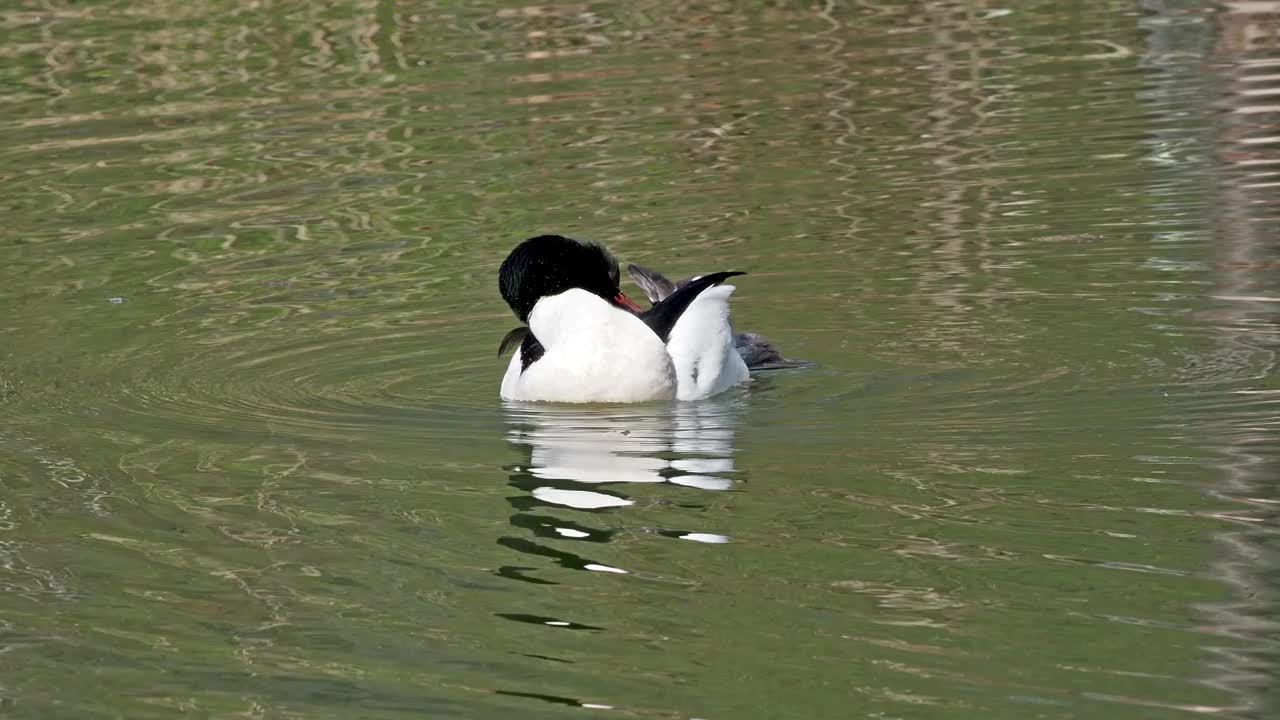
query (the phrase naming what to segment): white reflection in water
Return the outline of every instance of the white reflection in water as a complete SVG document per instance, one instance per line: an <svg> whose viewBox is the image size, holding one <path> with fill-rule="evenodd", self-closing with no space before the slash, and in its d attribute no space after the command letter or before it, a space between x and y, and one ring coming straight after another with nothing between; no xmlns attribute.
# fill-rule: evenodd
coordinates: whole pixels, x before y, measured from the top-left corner
<svg viewBox="0 0 1280 720"><path fill-rule="evenodd" d="M549 562L566 569L629 575L627 568L592 557L621 533L639 533L712 545L732 542L730 536L689 527L629 528L608 525L607 514L638 504L623 490L629 485L668 486L669 491L647 491L645 505L662 504L676 515L704 521L706 516L696 511L685 513L698 492L731 490L740 481L734 459L734 428L745 399L724 398L705 402L634 406L577 406L507 403L510 443L528 452L528 460L511 469L510 484L527 494L509 499L516 510L510 524L521 533L499 537L498 542L530 559L524 563L501 566L497 574L518 581L544 584L557 582L539 572ZM572 517L556 514L562 510L583 511Z"/></svg>
<svg viewBox="0 0 1280 720"><path fill-rule="evenodd" d="M529 447L530 458L524 469L532 478L590 484L615 483L670 483L707 490L728 490L735 484L731 476L736 470L732 455L736 419L742 400L730 398L697 403L679 403L667 405L571 407L509 402L506 407L511 428L507 436L513 444ZM581 508L611 506L596 493L579 490L558 490L544 486L533 489L534 496L544 501Z"/></svg>
<svg viewBox="0 0 1280 720"><path fill-rule="evenodd" d="M669 478L669 483L708 490L726 490L732 488L732 481L727 478L697 475L686 475Z"/></svg>
<svg viewBox="0 0 1280 720"><path fill-rule="evenodd" d="M711 544L722 544L731 542L731 538L722 535L707 533L696 533L687 533L679 536L680 539Z"/></svg>
<svg viewBox="0 0 1280 720"><path fill-rule="evenodd" d="M532 492L534 497L549 503L582 509L596 509L631 505L633 501L601 493L585 491L566 490L549 487L537 487Z"/></svg>

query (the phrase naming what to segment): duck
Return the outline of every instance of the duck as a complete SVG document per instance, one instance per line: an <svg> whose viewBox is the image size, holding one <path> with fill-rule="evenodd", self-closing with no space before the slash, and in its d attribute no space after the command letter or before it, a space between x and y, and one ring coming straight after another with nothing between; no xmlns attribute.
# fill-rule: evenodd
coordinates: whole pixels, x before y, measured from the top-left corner
<svg viewBox="0 0 1280 720"><path fill-rule="evenodd" d="M707 398L749 381L749 369L738 349L729 316L729 299L736 288L723 282L746 272L722 271L695 277L666 289L645 310L620 290L620 269L616 258L600 244L556 235L541 235L523 241L512 250L499 269L499 291L521 325L506 334L499 346L499 356L516 347L499 389L503 400L584 403L629 403L662 400L692 401ZM657 284L660 274L642 268L629 270L630 277L642 276Z"/></svg>

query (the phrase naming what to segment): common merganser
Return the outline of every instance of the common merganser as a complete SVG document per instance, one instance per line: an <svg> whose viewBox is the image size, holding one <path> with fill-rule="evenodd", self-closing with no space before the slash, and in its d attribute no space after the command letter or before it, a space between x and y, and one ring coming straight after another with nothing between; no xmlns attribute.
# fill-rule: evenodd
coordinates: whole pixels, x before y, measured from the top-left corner
<svg viewBox="0 0 1280 720"><path fill-rule="evenodd" d="M736 349L727 302L735 288L722 282L743 272L718 272L694 278L668 293L645 311L620 291L618 262L602 245L546 234L522 242L505 259L499 273L499 288L504 299L524 325L509 332L500 343L499 355L519 343L502 382L500 393L503 399L568 402L639 402L664 399L697 400L714 395L749 380L748 367Z"/></svg>

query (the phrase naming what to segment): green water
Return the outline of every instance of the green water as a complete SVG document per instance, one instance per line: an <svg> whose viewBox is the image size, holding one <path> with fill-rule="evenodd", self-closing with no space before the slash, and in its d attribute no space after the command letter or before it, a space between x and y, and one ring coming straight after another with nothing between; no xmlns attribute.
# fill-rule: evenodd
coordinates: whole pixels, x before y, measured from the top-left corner
<svg viewBox="0 0 1280 720"><path fill-rule="evenodd" d="M1274 86L1274 18L1189 2L734 3L154 2L17 2L0 10L0 717L12 718L1088 718L1275 717L1280 646L1277 466L1275 108L1239 89ZM760 377L747 389L699 404L580 408L502 405L497 343L514 322L496 291L496 267L516 241L546 231L604 241L620 258L679 275L736 268L735 322L818 366Z"/></svg>

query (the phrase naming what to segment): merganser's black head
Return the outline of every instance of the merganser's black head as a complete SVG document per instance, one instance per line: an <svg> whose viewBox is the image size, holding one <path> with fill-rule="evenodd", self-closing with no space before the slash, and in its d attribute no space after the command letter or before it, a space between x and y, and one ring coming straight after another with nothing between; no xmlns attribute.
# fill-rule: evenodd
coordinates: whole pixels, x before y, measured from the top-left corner
<svg viewBox="0 0 1280 720"><path fill-rule="evenodd" d="M637 314L643 310L619 290L620 273L617 261L608 251L596 243L579 241L556 235L542 235L524 241L507 256L499 271L499 285L502 296L521 322L526 323L536 303L542 298L556 295L573 288L586 290L621 308Z"/></svg>

